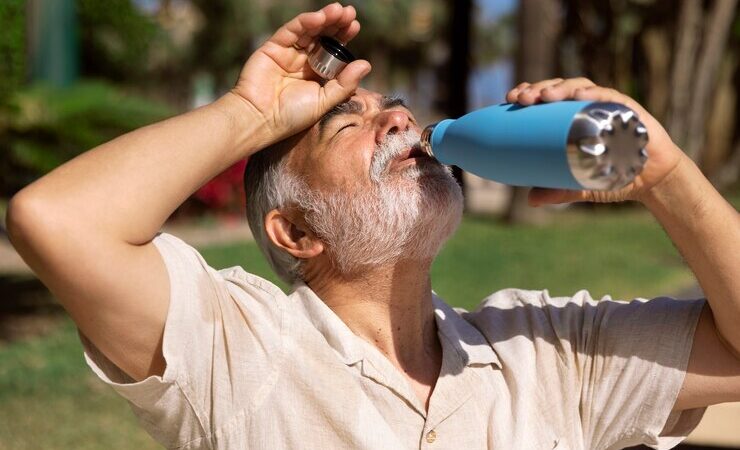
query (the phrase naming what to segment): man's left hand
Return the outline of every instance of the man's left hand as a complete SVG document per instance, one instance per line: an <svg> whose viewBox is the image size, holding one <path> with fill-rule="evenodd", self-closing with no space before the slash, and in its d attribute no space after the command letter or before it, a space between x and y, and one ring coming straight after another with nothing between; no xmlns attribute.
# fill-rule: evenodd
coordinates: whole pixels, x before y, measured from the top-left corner
<svg viewBox="0 0 740 450"><path fill-rule="evenodd" d="M631 98L613 89L597 86L591 81L585 78L564 79L558 78L534 83L521 83L507 93L506 100L524 105L529 105L541 102L551 102L565 100L584 100L621 103L635 111L648 130L649 142L647 146L648 159L643 170L632 183L617 191L586 191L534 188L530 191L529 202L531 206L582 201L599 202L617 202L629 200L640 200L651 190L661 183L679 164L682 159L687 157L673 142L663 126L639 104Z"/></svg>

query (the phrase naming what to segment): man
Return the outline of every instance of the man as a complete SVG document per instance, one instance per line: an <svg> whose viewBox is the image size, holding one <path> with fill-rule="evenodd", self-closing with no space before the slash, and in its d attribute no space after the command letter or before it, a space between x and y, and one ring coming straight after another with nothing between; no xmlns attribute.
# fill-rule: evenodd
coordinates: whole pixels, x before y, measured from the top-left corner
<svg viewBox="0 0 740 450"><path fill-rule="evenodd" d="M639 112L651 135L649 165L633 184L618 193L598 193L534 190L531 203L639 200L660 220L693 270L708 296L706 301L595 302L583 291L570 298L550 298L546 292L507 290L491 295L475 313L457 313L431 292L429 269L433 257L460 221L461 193L443 167L414 148L420 126L401 102L356 87L371 68L366 61L355 61L322 87L304 67L314 37L325 34L347 42L360 31L353 8L334 4L288 22L248 60L233 91L211 105L125 135L76 158L20 192L11 202L8 223L14 245L78 323L90 367L129 401L147 431L167 448L430 448L613 449L645 442L659 449L672 447L696 425L706 405L740 399L740 259L740 229L736 213L671 141L660 125L628 97L583 80L551 80L518 86L507 98L524 104L573 98L624 102ZM246 175L249 219L256 238L280 276L294 282L295 292L288 297L269 282L236 268L215 272L184 242L157 231L172 211L203 183L237 161L251 156Z"/></svg>

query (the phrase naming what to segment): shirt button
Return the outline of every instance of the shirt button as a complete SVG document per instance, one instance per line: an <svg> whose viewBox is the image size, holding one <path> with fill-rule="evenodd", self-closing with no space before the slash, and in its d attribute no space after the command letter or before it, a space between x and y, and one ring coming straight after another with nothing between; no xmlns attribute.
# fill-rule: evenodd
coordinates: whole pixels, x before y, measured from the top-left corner
<svg viewBox="0 0 740 450"><path fill-rule="evenodd" d="M433 430L432 430L428 432L426 436L426 441L431 444L432 443L436 441L437 435L435 431Z"/></svg>

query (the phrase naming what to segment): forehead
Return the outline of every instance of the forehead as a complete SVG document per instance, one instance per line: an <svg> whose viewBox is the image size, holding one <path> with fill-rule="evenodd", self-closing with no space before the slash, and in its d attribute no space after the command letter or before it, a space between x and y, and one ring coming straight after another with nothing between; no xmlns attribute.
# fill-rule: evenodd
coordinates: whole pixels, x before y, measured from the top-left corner
<svg viewBox="0 0 740 450"><path fill-rule="evenodd" d="M365 89L358 88L353 96L333 108L309 128L298 135L298 139L293 140L289 157L290 164L294 170L299 171L307 166L311 160L318 156L325 145L321 138L322 129L326 129L330 121L343 114L363 114L368 111L377 111L394 107L406 107L405 102L399 97L393 97Z"/></svg>
<svg viewBox="0 0 740 450"><path fill-rule="evenodd" d="M361 88L358 88L353 96L349 100L359 101L357 102L365 103L365 108L373 104L378 104L386 96L380 93Z"/></svg>

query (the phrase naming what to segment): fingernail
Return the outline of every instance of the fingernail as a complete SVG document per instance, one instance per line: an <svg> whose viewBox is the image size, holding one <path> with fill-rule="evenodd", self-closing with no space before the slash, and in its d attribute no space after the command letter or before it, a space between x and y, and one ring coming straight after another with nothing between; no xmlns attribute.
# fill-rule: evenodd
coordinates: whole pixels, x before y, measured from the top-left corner
<svg viewBox="0 0 740 450"><path fill-rule="evenodd" d="M362 71L360 76L363 77L368 74L371 70L371 65L369 64L368 63Z"/></svg>

